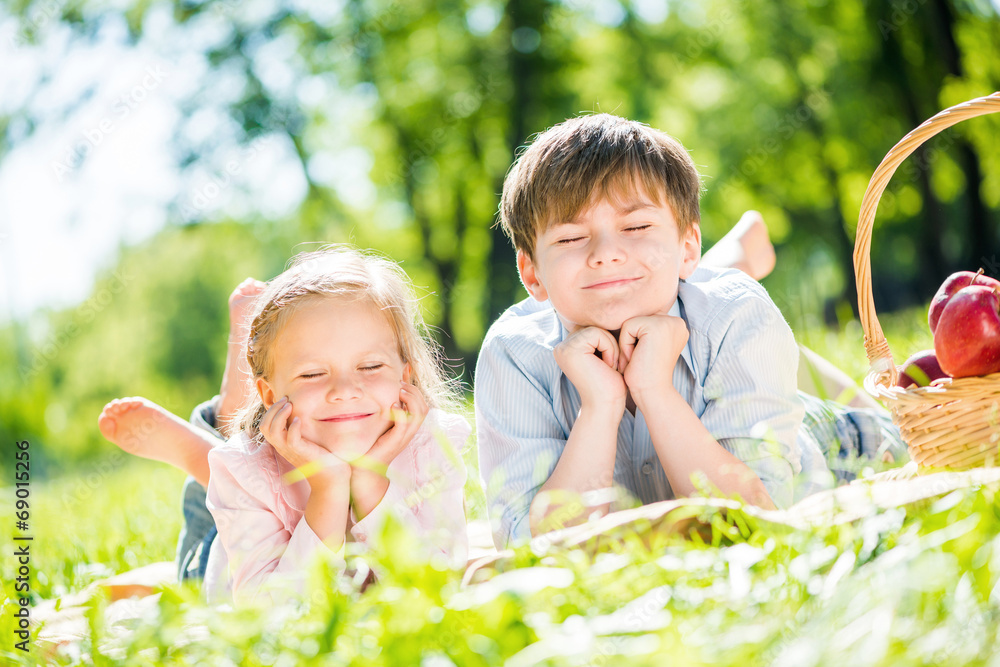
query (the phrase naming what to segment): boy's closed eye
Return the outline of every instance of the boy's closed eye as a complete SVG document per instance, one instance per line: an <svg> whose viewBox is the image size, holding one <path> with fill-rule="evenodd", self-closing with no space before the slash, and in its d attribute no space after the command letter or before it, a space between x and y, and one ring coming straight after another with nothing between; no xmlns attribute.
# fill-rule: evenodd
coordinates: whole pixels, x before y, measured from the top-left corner
<svg viewBox="0 0 1000 667"><path fill-rule="evenodd" d="M557 239L555 242L556 245L568 245L585 239L585 235L572 235ZM652 227L652 223L639 223L629 225L623 228L623 231L630 232L638 232L646 230Z"/></svg>

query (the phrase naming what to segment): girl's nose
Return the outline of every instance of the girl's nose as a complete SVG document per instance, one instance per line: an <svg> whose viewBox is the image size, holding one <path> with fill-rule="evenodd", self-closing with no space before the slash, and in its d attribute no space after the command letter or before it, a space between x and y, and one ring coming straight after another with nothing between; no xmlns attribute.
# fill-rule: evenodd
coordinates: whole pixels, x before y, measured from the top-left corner
<svg viewBox="0 0 1000 667"><path fill-rule="evenodd" d="M360 397L361 393L361 389L360 384L353 377L347 376L331 376L328 384L327 393L328 400L346 400Z"/></svg>

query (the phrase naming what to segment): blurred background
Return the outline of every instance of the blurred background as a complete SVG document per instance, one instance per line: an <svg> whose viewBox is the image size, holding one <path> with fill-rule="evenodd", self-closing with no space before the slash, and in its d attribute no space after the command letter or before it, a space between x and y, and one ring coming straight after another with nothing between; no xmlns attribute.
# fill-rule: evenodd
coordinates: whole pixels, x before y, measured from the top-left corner
<svg viewBox="0 0 1000 667"><path fill-rule="evenodd" d="M400 262L424 294L423 306L457 372L470 386L479 342L493 318L524 295L516 275L513 249L494 224L503 177L518 150L537 132L580 112L611 112L649 123L681 139L704 175L703 228L706 249L750 207L763 211L778 249L778 268L764 283L801 339L846 329L856 342L857 369L864 366L851 257L859 204L873 169L901 136L944 107L1000 89L1000 0L787 0L781 3L672 0L326 0L221 2L44 0L0 3L0 435L5 453L16 440L30 439L36 476L114 451L98 434L95 418L112 397L143 394L182 415L217 390L226 346L228 293L244 277L272 278L295 252L333 241L380 249ZM922 309L946 274L965 268L1000 276L1000 117L965 122L923 146L896 175L881 201L873 241L873 277L879 314Z"/></svg>

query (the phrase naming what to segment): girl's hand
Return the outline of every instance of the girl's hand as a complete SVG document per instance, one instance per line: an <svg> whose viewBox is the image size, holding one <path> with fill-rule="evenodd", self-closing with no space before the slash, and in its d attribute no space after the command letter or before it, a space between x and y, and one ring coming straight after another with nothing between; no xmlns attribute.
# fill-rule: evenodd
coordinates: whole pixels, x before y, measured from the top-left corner
<svg viewBox="0 0 1000 667"><path fill-rule="evenodd" d="M390 464L409 443L420 427L428 412L428 408L425 399L419 390L413 385L401 380L399 402L390 407L390 418L394 423L374 444L371 449L361 458L371 458L380 463L386 465Z"/></svg>
<svg viewBox="0 0 1000 667"><path fill-rule="evenodd" d="M301 420L297 417L292 418L292 404L285 396L269 407L260 421L260 431L269 444L297 470L313 487L318 482L325 483L335 478L339 480L350 477L350 464L341 459L319 445L301 436Z"/></svg>
<svg viewBox="0 0 1000 667"><path fill-rule="evenodd" d="M387 467L409 444L424 420L428 411L425 399L416 387L404 381L400 382L399 402L390 407L393 424L373 445L367 453L351 463L353 467L351 481L352 506L356 517L360 522L383 500L388 488Z"/></svg>

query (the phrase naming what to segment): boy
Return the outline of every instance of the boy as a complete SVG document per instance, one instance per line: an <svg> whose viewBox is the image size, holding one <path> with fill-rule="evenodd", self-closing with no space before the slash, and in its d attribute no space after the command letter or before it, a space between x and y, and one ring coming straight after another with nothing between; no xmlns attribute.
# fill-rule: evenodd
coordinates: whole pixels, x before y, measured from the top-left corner
<svg viewBox="0 0 1000 667"><path fill-rule="evenodd" d="M601 114L571 119L544 132L516 162L505 180L500 210L502 227L516 247L519 276L532 298L511 307L489 329L480 354L474 383L480 461L497 548L611 509L611 486L622 487L644 504L694 493L694 472L720 492L763 507L783 506L833 481L813 431L828 441L839 436L865 455L903 447L884 414L850 410L824 419L827 406L811 398L810 430L801 428L806 410L796 388L798 352L791 330L761 285L740 271L700 268L700 178L689 155L675 139L636 122ZM582 499L576 510L568 499Z"/></svg>

